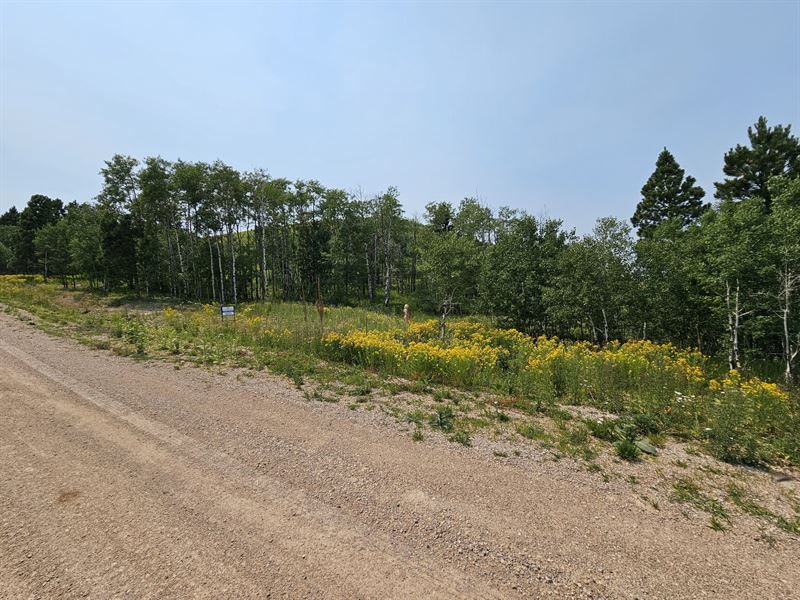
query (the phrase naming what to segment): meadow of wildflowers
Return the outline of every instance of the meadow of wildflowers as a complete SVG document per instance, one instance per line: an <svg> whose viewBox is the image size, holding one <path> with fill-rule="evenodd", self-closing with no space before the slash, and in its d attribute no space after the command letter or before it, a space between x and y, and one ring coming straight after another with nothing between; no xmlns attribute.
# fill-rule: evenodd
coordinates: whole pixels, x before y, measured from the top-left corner
<svg viewBox="0 0 800 600"><path fill-rule="evenodd" d="M354 365L388 375L495 394L514 400L506 404L528 412L542 411L557 404L588 405L611 414L648 423L653 432L702 441L713 454L726 461L753 464L784 462L800 464L800 393L737 371L724 372L699 351L641 340L611 343L603 347L545 337L534 338L514 329L498 329L478 320L458 319L449 322L442 340L437 320L412 321L408 326L398 317L355 308L326 308L322 324L314 308L295 304L243 305L239 310L236 322L222 320L216 305L140 310L115 309L92 295L67 294L36 279L22 276L0 276L0 302L30 311L49 324L71 325L76 335L107 335L111 347L139 354L178 355L202 364L228 364L252 367L276 367L276 356L282 357L285 373L298 369L312 371L315 360Z"/></svg>

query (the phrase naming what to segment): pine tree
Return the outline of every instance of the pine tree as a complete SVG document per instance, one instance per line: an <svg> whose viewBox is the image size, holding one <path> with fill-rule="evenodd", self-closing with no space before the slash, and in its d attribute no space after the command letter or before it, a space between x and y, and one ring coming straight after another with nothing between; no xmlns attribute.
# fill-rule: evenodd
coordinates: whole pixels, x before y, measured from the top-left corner
<svg viewBox="0 0 800 600"><path fill-rule="evenodd" d="M687 226L696 220L708 206L701 202L706 192L699 186L695 185L696 181L692 176L683 177L685 173L672 155L665 147L658 157L655 170L641 190L642 199L637 206L636 211L631 220L633 226L637 228L639 236L643 238L649 237L659 224L670 219L677 219L683 226Z"/></svg>
<svg viewBox="0 0 800 600"><path fill-rule="evenodd" d="M800 176L800 141L791 134L791 125L768 127L766 118L761 115L754 127L748 127L748 136L751 147L739 145L725 153L723 171L728 177L722 182L716 182L716 199L737 201L751 197L758 197L764 200L765 210L769 213L772 199L768 184L771 177L786 175L790 178Z"/></svg>
<svg viewBox="0 0 800 600"><path fill-rule="evenodd" d="M16 226L19 222L19 213L14 205L11 208L0 216L0 225Z"/></svg>

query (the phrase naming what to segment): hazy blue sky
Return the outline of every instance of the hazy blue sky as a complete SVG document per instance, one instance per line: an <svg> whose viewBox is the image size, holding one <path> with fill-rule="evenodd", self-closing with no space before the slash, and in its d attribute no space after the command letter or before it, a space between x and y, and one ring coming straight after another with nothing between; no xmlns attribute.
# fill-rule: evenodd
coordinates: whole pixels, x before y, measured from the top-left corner
<svg viewBox="0 0 800 600"><path fill-rule="evenodd" d="M100 191L99 168L115 153L209 161L219 158L242 170L262 166L276 176L316 179L329 186L372 193L397 185L408 214L421 214L426 203L475 196L492 206L508 205L564 219L567 225L586 232L598 216L630 217L660 149L665 145L712 196L726 149L746 140L746 129L763 113L771 123L800 123L800 2L382 3L273 4L269 3L16 3L0 0L0 212L38 192L67 200L89 200Z"/></svg>

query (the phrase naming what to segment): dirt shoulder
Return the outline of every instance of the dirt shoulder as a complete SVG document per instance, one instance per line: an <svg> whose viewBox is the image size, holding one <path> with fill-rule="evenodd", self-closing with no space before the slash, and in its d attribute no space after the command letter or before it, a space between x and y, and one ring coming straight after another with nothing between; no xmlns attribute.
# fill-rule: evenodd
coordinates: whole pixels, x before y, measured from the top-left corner
<svg viewBox="0 0 800 600"><path fill-rule="evenodd" d="M750 527L720 533L674 510L656 510L621 483L607 483L567 462L494 459L491 453L432 438L416 443L383 415L312 401L284 381L261 373L249 378L120 357L48 336L8 316L0 315L0 586L0 597L136 597L443 598L542 597L611 598L791 598L800 586L800 543L789 537L772 546L757 539Z"/></svg>

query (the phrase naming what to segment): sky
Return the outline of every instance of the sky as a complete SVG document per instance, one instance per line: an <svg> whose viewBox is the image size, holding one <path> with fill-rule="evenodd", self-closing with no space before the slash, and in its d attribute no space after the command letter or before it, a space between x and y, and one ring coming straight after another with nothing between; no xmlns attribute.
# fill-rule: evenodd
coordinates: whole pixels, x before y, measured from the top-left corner
<svg viewBox="0 0 800 600"><path fill-rule="evenodd" d="M747 139L747 128L762 114L773 124L800 124L800 2L431 2L273 3L251 2L0 2L0 213L38 193L69 200L89 201L101 191L99 171L114 153L200 161L221 160L241 170L263 167L276 177L316 179L324 185L372 195L396 185L407 216L423 216L426 203L476 197L493 208L507 205L537 215L564 219L566 227L588 232L597 218L609 215L629 219L663 146L713 196L713 182L721 180L724 152Z"/></svg>

